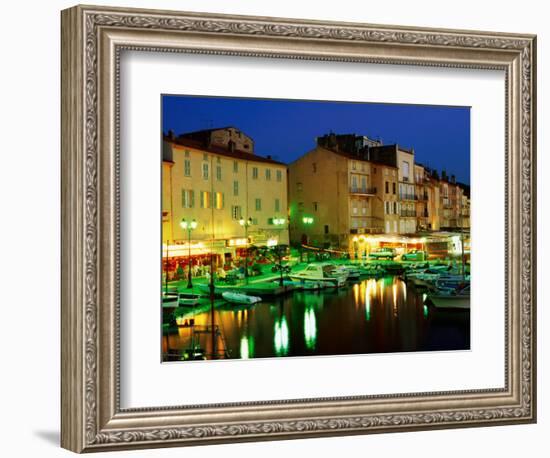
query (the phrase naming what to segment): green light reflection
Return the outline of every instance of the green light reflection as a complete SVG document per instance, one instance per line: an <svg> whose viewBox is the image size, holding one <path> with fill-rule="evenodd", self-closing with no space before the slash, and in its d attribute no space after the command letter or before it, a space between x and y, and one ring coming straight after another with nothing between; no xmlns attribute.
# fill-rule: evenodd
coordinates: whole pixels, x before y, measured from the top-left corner
<svg viewBox="0 0 550 458"><path fill-rule="evenodd" d="M243 359L253 358L254 356L254 340L253 336L244 336L241 338L240 345L240 358Z"/></svg>
<svg viewBox="0 0 550 458"><path fill-rule="evenodd" d="M284 356L288 354L289 346L289 333L287 321L285 316L275 321L274 334L274 340L275 352L277 356Z"/></svg>
<svg viewBox="0 0 550 458"><path fill-rule="evenodd" d="M305 344L307 348L311 350L315 348L317 339L317 327L315 313L313 308L306 308L304 314L304 330Z"/></svg>

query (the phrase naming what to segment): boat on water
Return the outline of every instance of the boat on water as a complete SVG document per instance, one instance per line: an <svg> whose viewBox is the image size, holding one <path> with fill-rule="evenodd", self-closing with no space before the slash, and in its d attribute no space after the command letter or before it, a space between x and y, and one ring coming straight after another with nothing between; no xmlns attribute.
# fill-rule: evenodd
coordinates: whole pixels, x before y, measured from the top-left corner
<svg viewBox="0 0 550 458"><path fill-rule="evenodd" d="M252 305L262 301L261 297L253 296L249 295L232 291L222 292L222 296L225 301L236 304L248 305Z"/></svg>
<svg viewBox="0 0 550 458"><path fill-rule="evenodd" d="M434 292L427 295L426 300L427 302L431 302L436 308L447 309L470 309L470 285L465 286L467 287L455 289L450 288L446 289L439 289Z"/></svg>
<svg viewBox="0 0 550 458"><path fill-rule="evenodd" d="M178 293L174 292L166 292L162 294L162 304L163 308L176 308L178 305Z"/></svg>
<svg viewBox="0 0 550 458"><path fill-rule="evenodd" d="M181 306L195 306L199 304L201 297L201 295L192 293L179 293L178 298L178 305Z"/></svg>
<svg viewBox="0 0 550 458"><path fill-rule="evenodd" d="M349 272L345 269L339 269L334 265L330 263L311 263L304 270L290 274L290 278L294 280L300 280L316 282L322 282L329 286L336 287L340 287L344 286L349 275Z"/></svg>

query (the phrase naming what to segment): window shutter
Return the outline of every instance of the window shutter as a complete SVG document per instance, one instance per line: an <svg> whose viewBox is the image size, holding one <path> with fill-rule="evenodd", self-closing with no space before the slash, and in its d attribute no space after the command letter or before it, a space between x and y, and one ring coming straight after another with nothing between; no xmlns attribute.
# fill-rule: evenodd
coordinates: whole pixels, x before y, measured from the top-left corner
<svg viewBox="0 0 550 458"><path fill-rule="evenodd" d="M190 208L193 208L194 206L194 190L190 190L189 193L190 200L189 205Z"/></svg>
<svg viewBox="0 0 550 458"><path fill-rule="evenodd" d="M182 191L180 192L182 192L181 196L182 200L181 203L182 201L182 208L185 208L186 204L185 194L185 190L183 188Z"/></svg>
<svg viewBox="0 0 550 458"><path fill-rule="evenodd" d="M200 204L201 208L205 208L204 195L204 191L201 191L200 194Z"/></svg>
<svg viewBox="0 0 550 458"><path fill-rule="evenodd" d="M225 207L225 193L222 193L222 209L226 208Z"/></svg>

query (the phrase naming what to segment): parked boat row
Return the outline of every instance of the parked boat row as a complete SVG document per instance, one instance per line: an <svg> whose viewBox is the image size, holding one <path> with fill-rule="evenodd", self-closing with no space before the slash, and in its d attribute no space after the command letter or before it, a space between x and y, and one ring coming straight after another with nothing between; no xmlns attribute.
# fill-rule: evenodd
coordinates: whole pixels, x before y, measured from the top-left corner
<svg viewBox="0 0 550 458"><path fill-rule="evenodd" d="M417 287L426 287L430 292L426 295L425 302L431 304L437 308L470 309L470 275L464 271L464 267L460 268L455 266L443 265L431 265L433 266L416 267L408 269L403 273L403 278L407 283L411 283Z"/></svg>

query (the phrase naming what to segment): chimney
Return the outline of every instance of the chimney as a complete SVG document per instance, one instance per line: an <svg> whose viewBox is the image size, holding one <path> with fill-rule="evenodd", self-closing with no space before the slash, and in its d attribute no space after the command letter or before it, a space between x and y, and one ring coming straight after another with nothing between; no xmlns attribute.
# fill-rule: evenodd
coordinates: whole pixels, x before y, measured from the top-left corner
<svg viewBox="0 0 550 458"><path fill-rule="evenodd" d="M455 175L451 175L450 181L452 182L450 183L456 184L456 179Z"/></svg>
<svg viewBox="0 0 550 458"><path fill-rule="evenodd" d="M173 141L174 139L175 141L175 134L173 130L171 129L170 129L167 134L168 139Z"/></svg>
<svg viewBox="0 0 550 458"><path fill-rule="evenodd" d="M447 181L448 181L448 179L447 174L445 170L442 170L441 174L442 180Z"/></svg>

